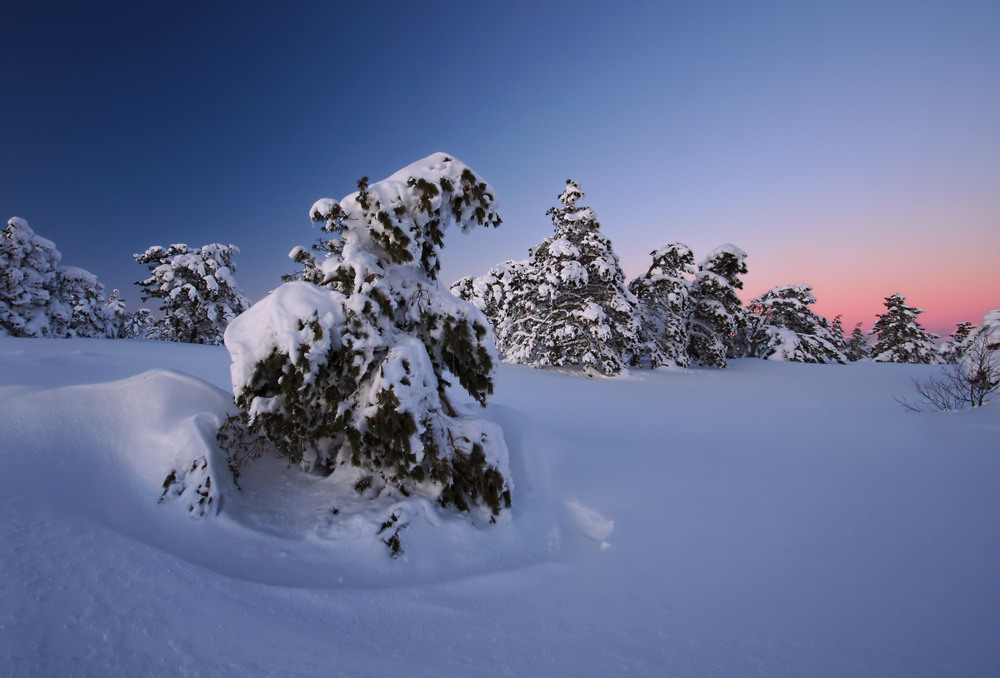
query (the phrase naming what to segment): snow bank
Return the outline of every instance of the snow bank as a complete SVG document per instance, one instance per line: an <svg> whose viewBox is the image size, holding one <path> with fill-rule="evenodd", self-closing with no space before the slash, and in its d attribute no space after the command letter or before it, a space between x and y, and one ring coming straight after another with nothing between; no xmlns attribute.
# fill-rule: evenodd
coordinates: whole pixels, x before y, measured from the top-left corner
<svg viewBox="0 0 1000 678"><path fill-rule="evenodd" d="M835 366L736 360L725 370L659 370L591 381L517 366L501 365L489 417L504 430L515 488L511 523L476 531L461 514L443 515L416 501L395 514L406 553L396 561L369 535L370 517L336 514L327 479L288 470L281 460L263 458L240 479L243 487L214 519L194 521L177 505L156 505L160 471L210 444L204 428L227 407L228 394L173 371L186 368L225 384L228 359L223 349L156 342L0 339L0 665L8 675L387 675L469 675L874 676L880 677L1000 674L1000 535L999 402L974 410L916 415L903 410L893 399L911 393L911 379L935 375L939 366L863 363Z"/></svg>

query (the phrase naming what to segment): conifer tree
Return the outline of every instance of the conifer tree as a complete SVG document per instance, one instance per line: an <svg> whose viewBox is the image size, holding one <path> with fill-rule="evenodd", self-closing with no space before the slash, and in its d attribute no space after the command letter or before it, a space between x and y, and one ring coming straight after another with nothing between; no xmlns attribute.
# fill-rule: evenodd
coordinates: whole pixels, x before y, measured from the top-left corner
<svg viewBox="0 0 1000 678"><path fill-rule="evenodd" d="M113 322L105 304L103 288L94 275L80 268L59 266L62 256L53 242L35 234L25 220L15 217L10 219L0 238L0 331L19 337L99 337L114 336Z"/></svg>
<svg viewBox="0 0 1000 678"><path fill-rule="evenodd" d="M865 334L862 329L862 323L858 322L855 327L849 340L845 352L845 357L850 361L855 362L870 357L871 353L871 347Z"/></svg>
<svg viewBox="0 0 1000 678"><path fill-rule="evenodd" d="M494 354L487 321L479 310L449 293L436 280L445 229L499 225L491 188L460 161L438 152L373 185L359 180L357 192L339 201L326 199L316 202L309 213L332 238L305 255L300 248L292 254L305 267L298 280L285 283L230 324L225 341L233 360L233 383L241 424L250 435L264 437L282 454L307 469L354 474L357 492L431 496L460 510L484 509L491 519L510 504L506 449L495 425L464 414L450 400L447 390L451 377L483 407L493 389Z"/></svg>
<svg viewBox="0 0 1000 678"><path fill-rule="evenodd" d="M688 341L687 320L689 309L691 283L685 276L694 274L694 255L688 247L680 243L674 243L651 253L653 261L646 274L635 279L629 283L629 289L638 299L640 326L638 355L649 359L652 367L665 366L687 367L689 363L687 352Z"/></svg>
<svg viewBox="0 0 1000 678"><path fill-rule="evenodd" d="M886 313L880 315L870 334L878 337L872 352L876 362L890 362L932 364L942 362L934 343L937 336L927 332L917 320L917 316L924 311L905 304L905 297L897 293L885 298Z"/></svg>
<svg viewBox="0 0 1000 678"><path fill-rule="evenodd" d="M167 248L156 246L149 248L145 253L132 255L137 262L150 268L150 278L136 283L142 287L142 300L159 299L164 316L153 323L148 332L150 338L189 343L217 345L222 343L223 333L231 321L250 306L249 301L236 285L234 255L239 251L237 246L214 243L190 250L186 244L174 244Z"/></svg>
<svg viewBox="0 0 1000 678"><path fill-rule="evenodd" d="M809 285L789 285L776 287L758 296L747 306L748 316L752 318L756 330L750 349L750 356L768 359L812 363L845 362L846 358L837 347L836 340L825 319L817 315L808 307L816 301Z"/></svg>
<svg viewBox="0 0 1000 678"><path fill-rule="evenodd" d="M961 359L965 340L975 326L969 322L962 322L957 325L955 332L939 347L939 351L943 360L948 363L956 363Z"/></svg>
<svg viewBox="0 0 1000 678"><path fill-rule="evenodd" d="M94 275L82 269L74 267L61 267L57 273L58 296L70 310L68 333L71 336L98 338L114 338L117 334L113 315L106 302L103 291L103 286Z"/></svg>
<svg viewBox="0 0 1000 678"><path fill-rule="evenodd" d="M834 346L843 354L847 348L847 340L845 337L841 319L843 314L838 314L831 323L829 329L833 339Z"/></svg>
<svg viewBox="0 0 1000 678"><path fill-rule="evenodd" d="M746 253L734 245L726 244L712 251L700 265L691 289L691 311L688 317L688 355L696 365L724 368L729 347L738 328L738 321L743 307L734 290L744 287L738 276L747 274Z"/></svg>
<svg viewBox="0 0 1000 678"><path fill-rule="evenodd" d="M577 204L584 195L576 182L569 180L559 199L560 205L547 210L556 232L530 251L529 261L512 268L514 293L504 300L505 315L498 327L499 343L508 361L539 366L579 366L587 374L614 375L625 369L636 350L638 341L637 301L625 286L625 277L610 241L599 232L600 225L591 209Z"/></svg>

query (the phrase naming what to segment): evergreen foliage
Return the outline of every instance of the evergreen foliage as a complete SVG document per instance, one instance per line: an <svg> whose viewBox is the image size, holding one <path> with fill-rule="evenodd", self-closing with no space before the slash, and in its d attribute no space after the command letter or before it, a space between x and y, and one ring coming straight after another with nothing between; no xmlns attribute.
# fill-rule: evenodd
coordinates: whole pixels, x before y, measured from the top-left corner
<svg viewBox="0 0 1000 678"><path fill-rule="evenodd" d="M962 357L965 341L975 326L969 322L962 322L957 325L955 332L951 335L949 339L942 343L939 349L942 359L947 363L957 363Z"/></svg>
<svg viewBox="0 0 1000 678"><path fill-rule="evenodd" d="M848 342L845 351L845 356L848 360L854 362L871 357L871 347L865 334L862 329L862 323L858 322L855 327Z"/></svg>
<svg viewBox="0 0 1000 678"><path fill-rule="evenodd" d="M25 220L15 217L9 220L0 237L0 331L18 337L115 337L116 331L113 315L105 304L103 288L94 275L80 268L60 266L61 255L53 242L35 234Z"/></svg>
<svg viewBox="0 0 1000 678"><path fill-rule="evenodd" d="M560 205L547 210L556 232L530 251L528 261L512 262L495 268L482 279L464 284L470 299L479 296L483 308L497 313L497 343L508 362L557 367L576 366L587 374L615 375L623 370L637 350L639 325L636 312L638 302L625 286L625 277L610 241L600 233L598 221L590 208L577 205L583 194L578 184L570 180L559 198Z"/></svg>
<svg viewBox="0 0 1000 678"><path fill-rule="evenodd" d="M686 276L695 274L693 253L687 246L680 243L673 243L651 253L653 261L646 274L630 281L629 288L638 301L640 328L637 356L648 359L652 367L663 366L687 367L689 363L687 351L688 342L687 317L689 312L691 283Z"/></svg>
<svg viewBox="0 0 1000 678"><path fill-rule="evenodd" d="M811 363L846 362L846 356L838 349L836 338L825 319L817 315L808 307L816 301L809 285L790 285L776 287L758 296L747 307L748 356L768 359Z"/></svg>
<svg viewBox="0 0 1000 678"><path fill-rule="evenodd" d="M880 315L870 334L876 336L877 340L872 351L874 361L927 364L940 363L942 360L934 344L937 335L927 332L917 320L917 316L924 311L905 304L905 297L897 293L885 298L886 313Z"/></svg>
<svg viewBox="0 0 1000 678"><path fill-rule="evenodd" d="M231 321L250 306L249 301L235 283L233 257L240 250L235 246L215 243L191 250L184 244L174 244L167 248L156 246L149 248L145 253L132 255L137 262L150 268L150 277L137 283L142 289L142 300L159 299L164 316L149 327L147 334L150 338L187 343L218 345L222 343L224 331Z"/></svg>
<svg viewBox="0 0 1000 678"><path fill-rule="evenodd" d="M701 263L691 287L691 309L688 319L688 354L692 362L698 365L722 368L726 366L726 358L740 325L742 305L734 290L744 287L738 276L747 274L746 253L734 245L726 244L712 251Z"/></svg>
<svg viewBox="0 0 1000 678"><path fill-rule="evenodd" d="M357 492L434 495L440 503L465 511L479 506L493 518L510 505L506 450L496 425L464 415L451 404L446 389L452 377L482 407L493 390L494 356L488 323L478 309L445 291L436 280L445 229L500 225L491 188L465 165L443 154L435 154L374 185L360 179L357 192L340 201L320 199L309 212L331 238L314 246L312 254L298 247L291 255L304 269L236 320L226 332L226 345L233 357L233 380L241 423L248 435L266 438L281 453L308 470L353 473Z"/></svg>

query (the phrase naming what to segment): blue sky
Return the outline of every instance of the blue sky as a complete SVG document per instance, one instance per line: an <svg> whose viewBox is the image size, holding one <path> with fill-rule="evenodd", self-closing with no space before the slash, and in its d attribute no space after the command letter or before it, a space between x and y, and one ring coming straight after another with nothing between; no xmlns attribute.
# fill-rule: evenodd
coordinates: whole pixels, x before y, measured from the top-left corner
<svg viewBox="0 0 1000 678"><path fill-rule="evenodd" d="M447 235L441 280L484 273L495 262L522 258L552 230L545 213L569 177L579 181L630 277L646 269L649 250L680 240L701 256L728 241L749 252L745 299L778 284L812 283L821 313L870 326L885 297L897 291L926 310L925 325L946 332L1000 304L1000 2L510 2L494 3L16 2L0 0L0 95L0 214L26 218L36 232L55 241L67 263L89 269L136 306L142 269L130 256L154 244L224 242L239 245L237 278L253 299L262 296L293 268L286 252L317 237L307 210L318 197L344 197L363 174L375 181L432 152L442 150L464 161L494 185L504 223L499 230Z"/></svg>

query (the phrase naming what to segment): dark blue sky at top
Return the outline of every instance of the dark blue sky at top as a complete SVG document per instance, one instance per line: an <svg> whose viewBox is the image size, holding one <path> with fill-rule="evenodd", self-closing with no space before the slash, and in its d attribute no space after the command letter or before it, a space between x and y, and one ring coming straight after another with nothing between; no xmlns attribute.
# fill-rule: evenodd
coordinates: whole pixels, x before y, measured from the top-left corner
<svg viewBox="0 0 1000 678"><path fill-rule="evenodd" d="M779 284L811 282L820 300L836 299L845 313L877 311L883 297L896 291L919 296L929 274L979 266L981 251L1000 247L1000 3L764 2L557 3L403 2L0 2L0 213L26 218L36 232L55 241L67 263L87 268L137 306L135 282L146 273L130 256L153 244L230 242L239 246L237 278L253 299L262 296L293 268L286 252L318 236L306 213L317 197L344 197L363 174L375 181L434 151L445 151L466 162L496 188L505 224L497 231L446 235L442 280L483 273L493 262L522 257L551 231L544 213L569 177L580 182L630 276L643 272L649 251L674 240L688 243L699 257L729 241L750 252L748 294ZM992 268L952 291L970 297L978 279L1000 306L1000 278ZM941 302L929 292L913 301L928 308ZM879 264L892 275L864 272ZM947 250L943 263L928 258Z"/></svg>

